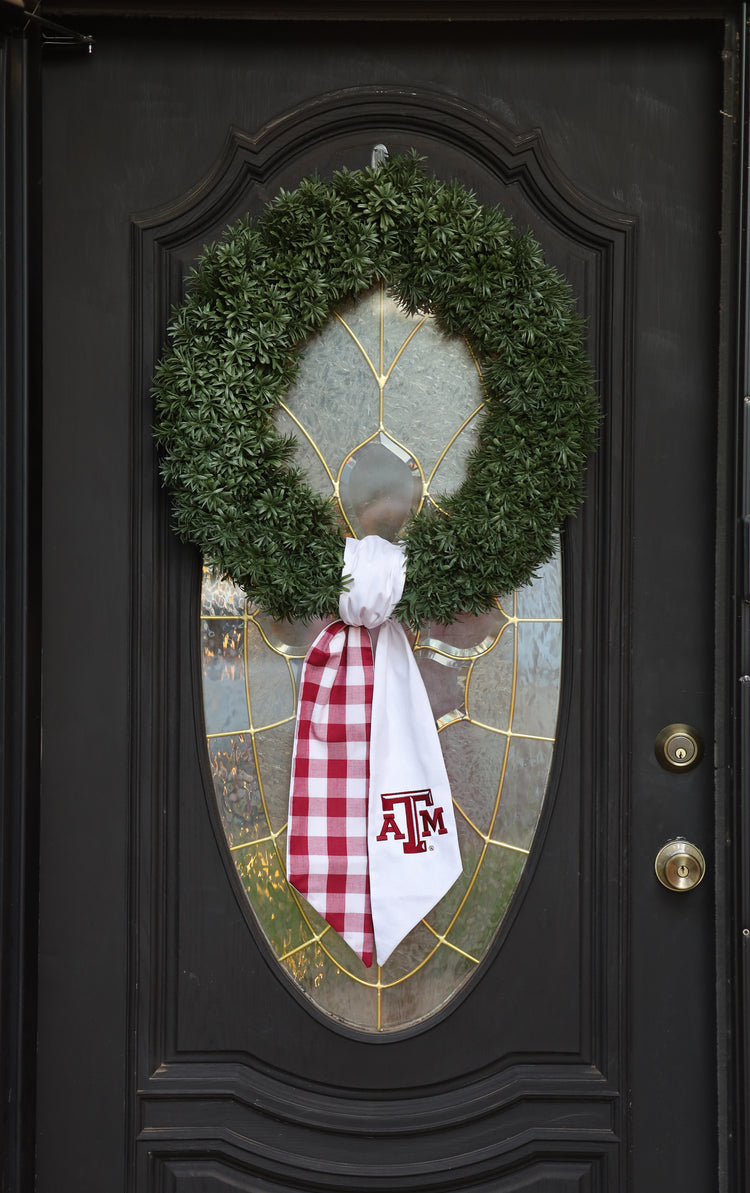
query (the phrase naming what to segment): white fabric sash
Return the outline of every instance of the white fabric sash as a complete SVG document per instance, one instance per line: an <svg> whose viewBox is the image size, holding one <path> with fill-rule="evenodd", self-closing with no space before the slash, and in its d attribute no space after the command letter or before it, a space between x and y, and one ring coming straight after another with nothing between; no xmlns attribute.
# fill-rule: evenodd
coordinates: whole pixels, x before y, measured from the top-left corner
<svg viewBox="0 0 750 1193"><path fill-rule="evenodd" d="M368 852L371 906L377 961L381 966L408 933L446 893L463 871L450 788L430 702L403 626L389 618L403 591L406 567L403 547L371 535L362 540L346 539L344 574L353 577L349 590L340 596L339 609L343 622L372 629L380 626L375 654L369 763L368 824Z"/></svg>

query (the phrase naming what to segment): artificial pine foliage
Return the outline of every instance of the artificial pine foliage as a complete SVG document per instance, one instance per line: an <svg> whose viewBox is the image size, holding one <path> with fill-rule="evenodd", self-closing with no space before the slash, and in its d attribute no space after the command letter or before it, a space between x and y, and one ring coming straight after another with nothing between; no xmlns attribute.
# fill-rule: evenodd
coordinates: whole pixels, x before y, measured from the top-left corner
<svg viewBox="0 0 750 1193"><path fill-rule="evenodd" d="M580 503L583 470L595 443L598 413L582 325L565 281L544 261L540 247L529 235L519 236L503 212L483 206L464 187L428 176L416 156L402 155L363 171L340 171L328 183L312 176L276 198L257 220L241 219L203 254L189 278L187 297L174 313L167 346L155 373L156 433L180 537L195 544L215 569L228 576L275 618L306 619L338 614L344 541L333 503L314 492L294 464L294 441L279 434L271 416L296 378L307 339L324 324L336 306L381 282L408 312L430 310L443 332L464 336L480 366L486 393L485 413L463 485L439 501L444 512L422 510L403 529L407 560L406 590L394 615L415 626L427 618L445 624L461 613L487 611L495 596L525 584L553 551L556 531Z"/></svg>

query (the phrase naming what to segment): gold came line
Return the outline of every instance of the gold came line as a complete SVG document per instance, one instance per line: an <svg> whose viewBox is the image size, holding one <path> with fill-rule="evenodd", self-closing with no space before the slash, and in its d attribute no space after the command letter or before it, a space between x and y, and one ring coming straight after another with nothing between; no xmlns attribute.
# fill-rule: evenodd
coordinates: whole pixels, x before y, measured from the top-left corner
<svg viewBox="0 0 750 1193"><path fill-rule="evenodd" d="M472 419L481 411L485 404L483 401L464 421L457 429L440 454L431 472L427 482L428 488L432 483L436 472L450 448L457 438Z"/></svg>
<svg viewBox="0 0 750 1193"><path fill-rule="evenodd" d="M506 842L497 840L490 835L481 831L473 822L457 801L454 800L454 804L467 823L486 845L493 845L524 854L528 856L530 850L513 845Z"/></svg>
<svg viewBox="0 0 750 1193"><path fill-rule="evenodd" d="M487 837L486 839L489 844L501 847L528 856L530 851L527 849L510 844L506 842L496 840L491 837Z"/></svg>
<svg viewBox="0 0 750 1193"><path fill-rule="evenodd" d="M383 378L383 386L387 382L395 366L406 348L418 331L425 324L426 316L414 327L401 346L395 356Z"/></svg>
<svg viewBox="0 0 750 1193"><path fill-rule="evenodd" d="M436 944L434 948L409 972L394 980L389 982L382 983L382 989L389 989L405 982L412 977L432 959L440 945Z"/></svg>
<svg viewBox="0 0 750 1193"><path fill-rule="evenodd" d="M360 350L379 386L381 389L385 379L377 371L364 347L356 335L339 313L335 311L334 315L344 327Z"/></svg>
<svg viewBox="0 0 750 1193"><path fill-rule="evenodd" d="M291 411L285 403L280 401L278 405L282 408L298 427L302 433L308 440L319 458L333 486L335 487L335 481L326 461L314 440L297 417Z"/></svg>
<svg viewBox="0 0 750 1193"><path fill-rule="evenodd" d="M486 842L490 839L477 827L464 810L458 801L454 797L454 805L467 823L480 838Z"/></svg>
<svg viewBox="0 0 750 1193"><path fill-rule="evenodd" d="M219 614L209 614L201 613L201 621L225 620L228 621L244 621L248 615L238 612L233 613Z"/></svg>
<svg viewBox="0 0 750 1193"><path fill-rule="evenodd" d="M330 925L325 928L320 934L314 936L309 940L291 950L279 958L283 962L297 953L306 949L312 945L320 942L321 939L329 929Z"/></svg>
<svg viewBox="0 0 750 1193"><path fill-rule="evenodd" d="M261 733L267 730L286 724L295 719L295 714L293 713L288 717L276 722L260 726L254 729L254 733Z"/></svg>
<svg viewBox="0 0 750 1193"><path fill-rule="evenodd" d="M292 651L288 653L284 650L274 645L267 636L262 626L254 615L249 618L258 629L261 636L268 647L275 653L288 660L290 658L305 658L306 651L298 654Z"/></svg>
<svg viewBox="0 0 750 1193"><path fill-rule="evenodd" d="M421 921L424 925L440 943L455 951L475 964L479 963L477 959L463 950L441 935L425 920Z"/></svg>
<svg viewBox="0 0 750 1193"><path fill-rule="evenodd" d="M274 842L277 834L271 833L270 835L250 841L247 841L230 847L230 852L234 852L243 849L262 844L263 843Z"/></svg>
<svg viewBox="0 0 750 1193"><path fill-rule="evenodd" d="M252 736L280 726L289 723L295 719L295 714L292 715L282 720L255 728L233 729L235 730L211 732L206 734L207 739L247 735L248 734Z"/></svg>
<svg viewBox="0 0 750 1193"><path fill-rule="evenodd" d="M508 619L508 623L513 625L517 624L556 623L561 623L563 619L560 617L529 617L525 618L507 614L501 607L501 610Z"/></svg>
<svg viewBox="0 0 750 1193"><path fill-rule="evenodd" d="M444 649L434 645L433 641L429 639L423 644L418 641L413 650L428 651L457 663L475 660L489 653L495 646L507 626L503 625L497 635L486 648L481 642L476 648L466 648Z"/></svg>
<svg viewBox="0 0 750 1193"><path fill-rule="evenodd" d="M445 938L441 938L441 943L452 950L456 952L470 961L474 964L479 964L478 959L469 954Z"/></svg>
<svg viewBox="0 0 750 1193"><path fill-rule="evenodd" d="M384 355L384 327L385 289L382 281L379 290L379 370L381 378L383 379L385 358ZM380 413L379 417L381 425L383 420L383 394L384 380L380 387Z"/></svg>
<svg viewBox="0 0 750 1193"><path fill-rule="evenodd" d="M526 740L533 740L544 741L554 743L555 738L546 736L522 733L512 730L506 730L493 727L486 724L471 717L472 723L490 732L511 738L516 738Z"/></svg>

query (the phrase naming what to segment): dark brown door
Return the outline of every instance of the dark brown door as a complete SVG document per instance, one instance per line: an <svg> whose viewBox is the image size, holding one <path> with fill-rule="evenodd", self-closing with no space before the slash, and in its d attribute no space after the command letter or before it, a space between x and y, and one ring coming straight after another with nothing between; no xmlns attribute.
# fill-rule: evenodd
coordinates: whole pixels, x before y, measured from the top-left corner
<svg viewBox="0 0 750 1193"><path fill-rule="evenodd" d="M38 1191L400 1190L615 1191L703 1193L718 1186L713 846L714 593L723 121L723 20L586 22L114 22L90 20L94 54L46 56L44 71L45 448L44 779L41 826ZM587 321L604 414L600 450L589 471L587 504L564 534L564 675L557 743L545 810L522 881L490 955L444 1014L386 1038L342 1028L297 995L250 922L215 829L197 670L199 558L173 537L151 440L150 376L185 268L225 223L311 172L366 165L374 142L421 152L438 175L455 176L538 235L548 256L570 279ZM666 840L691 839L710 860L706 880L690 894L674 895L656 882L653 859ZM691 773L673 775L656 763L653 740L665 724L695 724L707 740L707 758Z"/></svg>

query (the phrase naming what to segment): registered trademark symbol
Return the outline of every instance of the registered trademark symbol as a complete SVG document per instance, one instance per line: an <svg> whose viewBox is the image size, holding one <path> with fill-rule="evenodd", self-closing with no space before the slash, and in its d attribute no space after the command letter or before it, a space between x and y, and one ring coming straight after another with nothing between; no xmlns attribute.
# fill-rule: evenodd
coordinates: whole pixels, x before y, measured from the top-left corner
<svg viewBox="0 0 750 1193"><path fill-rule="evenodd" d="M432 845L430 845L429 848L430 851L434 851L434 846Z"/></svg>

